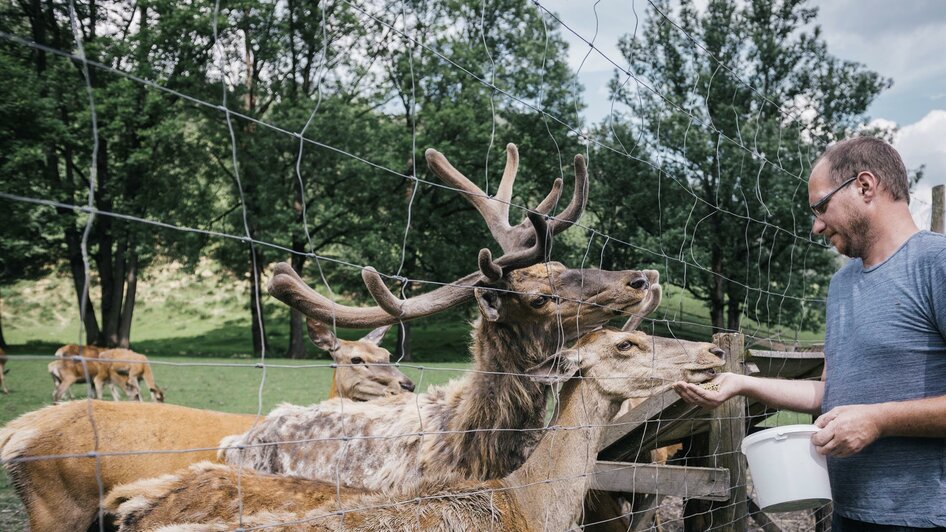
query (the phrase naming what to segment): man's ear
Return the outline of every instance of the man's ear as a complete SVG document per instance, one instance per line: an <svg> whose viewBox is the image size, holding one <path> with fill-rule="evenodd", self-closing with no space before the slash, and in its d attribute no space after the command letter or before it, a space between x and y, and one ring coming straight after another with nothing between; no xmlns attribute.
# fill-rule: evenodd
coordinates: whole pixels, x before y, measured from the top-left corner
<svg viewBox="0 0 946 532"><path fill-rule="evenodd" d="M576 374L580 367L578 350L568 349L557 353L551 356L541 363L533 367L526 370L526 375L531 379L543 384L552 385L563 382L569 379Z"/></svg>
<svg viewBox="0 0 946 532"><path fill-rule="evenodd" d="M319 348L327 351L332 352L338 349L340 345L336 336L329 326L307 317L307 330L309 338Z"/></svg>
<svg viewBox="0 0 946 532"><path fill-rule="evenodd" d="M498 294L491 290L480 288L474 288L474 296L482 316L488 321L493 322L500 320L501 306L501 300Z"/></svg>
<svg viewBox="0 0 946 532"><path fill-rule="evenodd" d="M377 328L373 330L363 337L362 336L361 341L365 341L373 344L379 346L385 335L391 327L393 325L386 325Z"/></svg>

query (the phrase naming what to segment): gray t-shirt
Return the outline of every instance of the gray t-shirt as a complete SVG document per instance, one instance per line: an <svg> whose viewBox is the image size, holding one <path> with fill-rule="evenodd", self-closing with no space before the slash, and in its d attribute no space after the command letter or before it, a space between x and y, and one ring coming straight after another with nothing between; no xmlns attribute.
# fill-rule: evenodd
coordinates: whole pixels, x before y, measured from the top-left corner
<svg viewBox="0 0 946 532"><path fill-rule="evenodd" d="M860 259L852 260L834 275L829 288L825 344L826 378L823 412L846 404L872 404L946 395L946 237L925 230L913 236L885 262L865 270ZM946 526L946 438L889 437L879 439L857 454L846 458L828 458L835 511L848 518L875 523L917 527Z"/></svg>

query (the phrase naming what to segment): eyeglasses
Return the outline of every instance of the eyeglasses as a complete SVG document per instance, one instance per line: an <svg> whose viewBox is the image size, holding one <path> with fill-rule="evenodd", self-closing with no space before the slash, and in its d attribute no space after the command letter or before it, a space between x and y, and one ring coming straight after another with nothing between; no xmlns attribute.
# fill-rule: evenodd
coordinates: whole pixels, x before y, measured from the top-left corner
<svg viewBox="0 0 946 532"><path fill-rule="evenodd" d="M821 198L820 200L813 204L809 205L811 211L816 218L820 218L826 211L830 200L832 196L858 178L858 174L846 180L833 190Z"/></svg>

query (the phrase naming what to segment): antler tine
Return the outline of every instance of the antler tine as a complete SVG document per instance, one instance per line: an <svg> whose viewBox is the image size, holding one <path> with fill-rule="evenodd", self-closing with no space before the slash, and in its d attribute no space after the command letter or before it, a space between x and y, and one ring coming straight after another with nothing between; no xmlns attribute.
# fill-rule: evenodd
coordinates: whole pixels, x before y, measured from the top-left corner
<svg viewBox="0 0 946 532"><path fill-rule="evenodd" d="M288 264L281 263L277 265L275 274L268 284L268 292L279 300L309 317L327 323L333 323L339 326L357 328L372 328L397 322L397 318L377 307L358 308L340 305L323 296L308 286Z"/></svg>
<svg viewBox="0 0 946 532"><path fill-rule="evenodd" d="M374 328L429 315L454 306L472 297L472 287L483 278L478 271L450 284L408 300L400 300L387 289L377 271L369 267L364 268L362 276L371 294L380 305L372 307L354 307L337 304L309 287L287 263L279 263L276 268L276 273L268 285L269 293L284 303L311 318L341 327L352 328Z"/></svg>
<svg viewBox="0 0 946 532"><path fill-rule="evenodd" d="M497 201L497 210L500 212L502 220L508 223L509 210L512 198L512 193L519 166L519 153L516 145L510 142L506 147L506 162L503 174L495 197Z"/></svg>
<svg viewBox="0 0 946 532"><path fill-rule="evenodd" d="M478 257L478 264L480 272L488 279L492 281L497 281L502 277L503 273L502 268L493 262L491 252L487 247L480 250Z"/></svg>
<svg viewBox="0 0 946 532"><path fill-rule="evenodd" d="M557 234L568 228L578 220L582 215L586 206L589 188L589 184L586 161L581 154L575 156L574 162L575 172L575 188L572 199L569 204L551 223L552 233Z"/></svg>
<svg viewBox="0 0 946 532"><path fill-rule="evenodd" d="M560 178L556 178L553 183L552 189L546 197L534 210L539 213L545 215L549 214L556 205L560 199L563 185L563 180Z"/></svg>
<svg viewBox="0 0 946 532"><path fill-rule="evenodd" d="M505 203L492 199L453 166L441 152L431 148L425 151L425 156L431 169L444 181L464 192L463 196L480 212L494 238L504 247L502 235L509 230L508 215L508 201ZM504 193L504 189L508 188L511 195L511 182L514 178L516 171L512 171L513 178L510 182L507 188L503 182L500 186L500 193ZM507 171L509 166L509 161L507 161ZM518 161L518 153L515 157ZM519 166L517 161L515 167Z"/></svg>
<svg viewBox="0 0 946 532"><path fill-rule="evenodd" d="M544 261L549 253L552 234L546 222L546 216L536 212L529 212L527 216L531 224L534 234L534 242L531 247L514 252L505 254L492 263L504 271L509 271L529 266Z"/></svg>

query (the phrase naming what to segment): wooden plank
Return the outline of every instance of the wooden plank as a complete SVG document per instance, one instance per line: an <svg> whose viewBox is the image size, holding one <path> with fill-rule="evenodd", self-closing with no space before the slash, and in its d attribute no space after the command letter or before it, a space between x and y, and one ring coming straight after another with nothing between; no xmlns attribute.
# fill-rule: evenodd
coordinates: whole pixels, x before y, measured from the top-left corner
<svg viewBox="0 0 946 532"><path fill-rule="evenodd" d="M824 359L824 353L816 351L769 351L765 350L749 349L747 352L749 357L754 358L794 359Z"/></svg>
<svg viewBox="0 0 946 532"><path fill-rule="evenodd" d="M596 462L593 478L590 484L590 489L606 491L662 495L711 500L724 501L728 499L730 479L728 470L720 468L711 468L601 461Z"/></svg>
<svg viewBox="0 0 946 532"><path fill-rule="evenodd" d="M665 410L676 405L686 405L674 391L669 388L649 398L625 414L613 420L605 431L600 441L599 450L607 448L631 432L637 429L650 420L661 417ZM692 410L698 410L694 406Z"/></svg>
<svg viewBox="0 0 946 532"><path fill-rule="evenodd" d="M712 453L711 465L728 469L732 482L725 505L717 503L711 506L711 522L721 524L721 531L742 531L746 529L747 504L747 464L744 456L741 452L741 445L745 435L746 397L736 395L712 411L710 424L709 449ZM713 336L713 343L726 351L724 372L743 373L745 352L743 335L736 333L720 333Z"/></svg>

